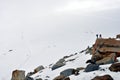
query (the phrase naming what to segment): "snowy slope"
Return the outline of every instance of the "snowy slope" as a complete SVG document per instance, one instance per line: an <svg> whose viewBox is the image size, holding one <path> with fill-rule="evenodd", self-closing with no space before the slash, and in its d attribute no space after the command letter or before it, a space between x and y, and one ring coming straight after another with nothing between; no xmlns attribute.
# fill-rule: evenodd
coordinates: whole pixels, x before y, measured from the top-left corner
<svg viewBox="0 0 120 80"><path fill-rule="evenodd" d="M66 69L71 68L75 68L73 69L80 67L86 67L87 64L85 63L86 61L87 60L91 58L91 55L89 54L82 53L78 54L69 58L70 59L77 58L73 61L69 62L67 62L65 66L62 67L52 71L49 67L45 68L44 70L39 72L32 76L30 77L33 77L35 79L42 78L43 80L48 79L48 80L52 80L57 76L61 73L60 72ZM119 80L120 78L120 73L119 75L120 72L112 72L108 70L110 69L108 69L111 64L106 64L108 65L101 65L99 70L90 72L84 72L84 70L82 70L78 73L80 73L78 76L72 75L70 77L71 80L90 80L94 77L96 76L100 76L103 75L108 74L112 76L114 80ZM103 71L104 68L105 71ZM119 59L120 61L120 58Z"/></svg>

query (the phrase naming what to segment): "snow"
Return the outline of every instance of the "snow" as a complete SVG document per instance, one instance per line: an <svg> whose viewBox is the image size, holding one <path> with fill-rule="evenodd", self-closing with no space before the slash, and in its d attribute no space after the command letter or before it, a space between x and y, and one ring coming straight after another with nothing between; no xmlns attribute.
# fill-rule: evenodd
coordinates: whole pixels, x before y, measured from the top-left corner
<svg viewBox="0 0 120 80"><path fill-rule="evenodd" d="M52 80L57 76L61 73L60 72L66 69L70 68L74 68L75 69L79 67L85 67L88 65L84 62L87 62L85 61L91 58L91 55L90 54L80 53L78 54L68 58L69 59L77 58L73 61L69 62L67 62L65 66L62 67L52 71L50 68L47 68L43 70L42 71L41 73L39 72L36 74L30 77L33 77L34 79L41 78L44 80L46 79L51 80ZM120 73L119 75L120 72L112 72L107 68L109 68L111 64L107 64L105 65L101 65L99 70L94 71L90 72L84 72L84 70L82 70L78 73L80 74L76 76L75 75L71 75L70 78L72 80L90 80L96 76L101 76L107 74L111 75L112 76L114 80L119 80L120 78ZM49 78L46 78L46 76L49 76Z"/></svg>
<svg viewBox="0 0 120 80"><path fill-rule="evenodd" d="M80 0L82 1L74 0L75 1L69 0L35 0L37 1L31 0L12 0L14 1L6 0L1 0L0 3L0 72L1 72L0 76L0 80L9 80L11 79L12 71L17 69L26 71L26 73L34 70L37 66L42 65L46 67L48 65L56 62L57 60L66 55L73 54L80 51L93 44L96 38L95 34L102 34L103 37L115 37L118 33L119 35L120 15L120 0ZM35 77L40 75L41 77L46 78L46 75L50 75L50 79L52 79L59 74L59 72L67 68L76 67L74 68L81 66L85 67L87 64L85 64L86 59L90 59L90 55L79 54L70 58L71 59L76 58L76 60L71 62L67 62L66 65L54 71L51 71L51 69L47 68L41 73L37 75L37 74L34 75ZM76 78L80 76L78 76L73 76L70 78ZM83 79L86 74L88 73L83 73ZM116 76L115 74L115 78L119 78ZM97 5L95 5L99 3L101 4ZM87 7L87 4L91 4L89 5ZM63 11L58 11L61 10Z"/></svg>

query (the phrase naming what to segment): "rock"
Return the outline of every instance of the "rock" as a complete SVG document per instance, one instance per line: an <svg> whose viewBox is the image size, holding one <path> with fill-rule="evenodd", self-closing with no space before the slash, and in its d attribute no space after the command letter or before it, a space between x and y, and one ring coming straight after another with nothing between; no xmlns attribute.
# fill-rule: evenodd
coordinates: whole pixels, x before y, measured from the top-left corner
<svg viewBox="0 0 120 80"><path fill-rule="evenodd" d="M25 80L34 80L34 79L28 76L26 76Z"/></svg>
<svg viewBox="0 0 120 80"><path fill-rule="evenodd" d="M85 67L85 72L89 72L94 71L99 69L99 65L97 64L88 64L86 68Z"/></svg>
<svg viewBox="0 0 120 80"><path fill-rule="evenodd" d="M77 71L84 70L86 68L82 67L80 67L76 68Z"/></svg>
<svg viewBox="0 0 120 80"><path fill-rule="evenodd" d="M62 80L71 80L69 79L71 78L67 77Z"/></svg>
<svg viewBox="0 0 120 80"><path fill-rule="evenodd" d="M115 55L115 53L111 53L111 54L105 57L100 60L96 61L96 64L110 64L115 62L116 53Z"/></svg>
<svg viewBox="0 0 120 80"><path fill-rule="evenodd" d="M90 80L113 80L113 78L109 75L105 75L103 76L97 76Z"/></svg>
<svg viewBox="0 0 120 80"><path fill-rule="evenodd" d="M103 54L98 53L100 52L95 52L97 53L93 55L91 59L93 61L97 61L103 59Z"/></svg>
<svg viewBox="0 0 120 80"><path fill-rule="evenodd" d="M120 34L119 34L115 36L117 37L115 38L120 38Z"/></svg>
<svg viewBox="0 0 120 80"><path fill-rule="evenodd" d="M61 76L58 76L52 80L64 80L65 76L63 75L59 75Z"/></svg>
<svg viewBox="0 0 120 80"><path fill-rule="evenodd" d="M40 72L39 71L44 69L45 68L41 65L39 66L38 67L34 69L34 73Z"/></svg>
<svg viewBox="0 0 120 80"><path fill-rule="evenodd" d="M70 80L70 78L68 77L63 76L65 75L60 75L53 79L54 80Z"/></svg>
<svg viewBox="0 0 120 80"><path fill-rule="evenodd" d="M110 72L111 71L116 72L120 71L120 63L115 63L113 64L109 67Z"/></svg>
<svg viewBox="0 0 120 80"><path fill-rule="evenodd" d="M93 60L87 60L86 63L96 64L94 63L97 63Z"/></svg>
<svg viewBox="0 0 120 80"><path fill-rule="evenodd" d="M78 75L78 72L80 72L76 70L71 68L72 69L67 69L61 72L60 71L60 75L64 75L66 77L74 74L77 75Z"/></svg>
<svg viewBox="0 0 120 80"><path fill-rule="evenodd" d="M53 65L51 69L54 70L65 65L65 60L64 59L60 59L60 60L56 62L57 63Z"/></svg>
<svg viewBox="0 0 120 80"><path fill-rule="evenodd" d="M109 39L105 38L107 39L103 38L98 38L92 48L92 56L91 61L97 63L95 64L100 64L98 65L103 64L108 64L112 63L117 62L117 57L119 57L120 55L120 40L116 40L115 38L107 38Z"/></svg>
<svg viewBox="0 0 120 80"><path fill-rule="evenodd" d="M41 78L37 79L35 80L44 80Z"/></svg>
<svg viewBox="0 0 120 80"><path fill-rule="evenodd" d="M29 74L28 72L26 76L31 76L36 73L33 72L29 72Z"/></svg>
<svg viewBox="0 0 120 80"><path fill-rule="evenodd" d="M25 71L21 70L14 70L12 73L12 79L10 80L25 80Z"/></svg>

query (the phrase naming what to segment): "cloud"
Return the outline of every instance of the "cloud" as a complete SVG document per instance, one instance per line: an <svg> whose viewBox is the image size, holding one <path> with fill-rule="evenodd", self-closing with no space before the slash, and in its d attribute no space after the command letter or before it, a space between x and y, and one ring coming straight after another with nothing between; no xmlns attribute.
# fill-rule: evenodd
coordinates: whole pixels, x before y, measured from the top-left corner
<svg viewBox="0 0 120 80"><path fill-rule="evenodd" d="M82 1L78 0L80 1L76 0L75 1L71 1L66 4L66 5L56 8L56 12L76 12L74 13L79 12L91 12L96 11L107 10L111 9L120 8L120 0L80 0Z"/></svg>

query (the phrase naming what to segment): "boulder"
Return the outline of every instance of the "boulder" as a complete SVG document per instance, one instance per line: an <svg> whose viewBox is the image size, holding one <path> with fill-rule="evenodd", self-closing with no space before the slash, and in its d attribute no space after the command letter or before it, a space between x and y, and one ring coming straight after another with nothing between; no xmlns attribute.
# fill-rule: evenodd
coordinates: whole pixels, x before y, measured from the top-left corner
<svg viewBox="0 0 120 80"><path fill-rule="evenodd" d="M101 59L96 61L96 64L108 64L116 62L115 57L116 59L116 53L111 53L110 55L106 56ZM104 55L103 54L103 56L104 56Z"/></svg>
<svg viewBox="0 0 120 80"><path fill-rule="evenodd" d="M25 80L25 71L21 70L14 70L12 73L12 79L10 80Z"/></svg>
<svg viewBox="0 0 120 80"><path fill-rule="evenodd" d="M119 72L120 70L120 63L116 63L112 64L109 68L109 70L115 72Z"/></svg>
<svg viewBox="0 0 120 80"><path fill-rule="evenodd" d="M54 80L70 80L70 78L68 77L63 76L65 75L60 75L53 79Z"/></svg>
<svg viewBox="0 0 120 80"><path fill-rule="evenodd" d="M35 80L29 76L26 76L25 80Z"/></svg>
<svg viewBox="0 0 120 80"><path fill-rule="evenodd" d="M29 74L28 72L26 76L31 76L36 73L33 72L29 72Z"/></svg>
<svg viewBox="0 0 120 80"><path fill-rule="evenodd" d="M66 77L64 75L60 75L56 77L52 80L64 80Z"/></svg>
<svg viewBox="0 0 120 80"><path fill-rule="evenodd" d="M99 65L97 64L88 64L84 71L87 72L89 72L94 71L99 69Z"/></svg>
<svg viewBox="0 0 120 80"><path fill-rule="evenodd" d="M45 68L41 65L39 66L38 67L34 69L34 73L40 72L39 71L44 69Z"/></svg>
<svg viewBox="0 0 120 80"><path fill-rule="evenodd" d="M102 59L103 58L103 54L101 54L97 52L95 52L97 53L93 55L91 59L93 61L97 61Z"/></svg>
<svg viewBox="0 0 120 80"><path fill-rule="evenodd" d="M117 37L115 38L120 38L120 34L119 34L115 36Z"/></svg>
<svg viewBox="0 0 120 80"><path fill-rule="evenodd" d="M71 78L67 77L62 80L71 80L69 79Z"/></svg>
<svg viewBox="0 0 120 80"><path fill-rule="evenodd" d="M35 79L38 80L44 80L41 78L37 78L39 79Z"/></svg>
<svg viewBox="0 0 120 80"><path fill-rule="evenodd" d="M109 75L105 75L103 76L97 76L90 80L113 80L113 78Z"/></svg>
<svg viewBox="0 0 120 80"><path fill-rule="evenodd" d="M80 74L78 73L79 71L72 68L68 69L67 69L61 72L60 71L60 75L64 75L65 77L75 74L76 75Z"/></svg>
<svg viewBox="0 0 120 80"><path fill-rule="evenodd" d="M78 71L80 71L86 69L83 67L79 67L75 69Z"/></svg>
<svg viewBox="0 0 120 80"><path fill-rule="evenodd" d="M65 65L65 60L64 59L60 59L60 60L56 62L57 63L53 65L51 69L54 70Z"/></svg>

